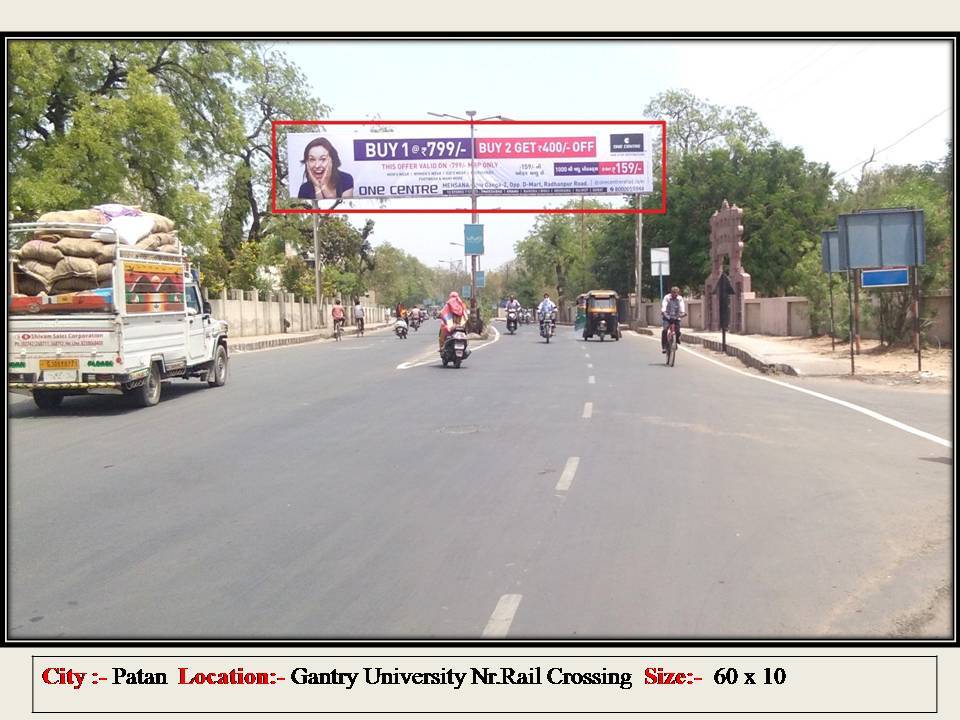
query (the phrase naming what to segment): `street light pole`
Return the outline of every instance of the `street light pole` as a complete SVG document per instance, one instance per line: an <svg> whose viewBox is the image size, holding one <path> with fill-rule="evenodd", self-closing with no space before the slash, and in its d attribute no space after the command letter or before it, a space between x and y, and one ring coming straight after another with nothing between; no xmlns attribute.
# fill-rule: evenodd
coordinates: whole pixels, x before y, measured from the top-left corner
<svg viewBox="0 0 960 720"><path fill-rule="evenodd" d="M477 111L467 110L466 115L470 118L471 178L471 221L474 225L478 223L477 200L475 181L475 164L474 119ZM471 319L478 333L482 331L482 323L477 311L477 291L476 284L477 258L476 254L471 254L471 297L470 301L471 313Z"/></svg>
<svg viewBox="0 0 960 720"><path fill-rule="evenodd" d="M475 125L477 112L473 110L464 111L468 118L464 118L449 114L428 112L427 114L437 117L444 117L459 120L468 120L470 124L470 157L471 179L470 193L471 201L471 224L478 225L477 195L475 181ZM478 256L471 253L471 296L470 300L471 322L478 333L482 331L483 325L479 314L477 300L476 274L478 269ZM508 121L511 119L500 115L495 115L479 119L482 121L495 119Z"/></svg>

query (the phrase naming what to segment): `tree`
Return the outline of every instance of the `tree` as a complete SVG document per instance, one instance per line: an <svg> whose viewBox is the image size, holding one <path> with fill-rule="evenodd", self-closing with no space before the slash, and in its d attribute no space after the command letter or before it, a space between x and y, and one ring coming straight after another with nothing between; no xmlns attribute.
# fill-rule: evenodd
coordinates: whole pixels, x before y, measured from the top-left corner
<svg viewBox="0 0 960 720"><path fill-rule="evenodd" d="M869 209L894 208L918 208L924 211L926 263L919 271L920 290L923 295L937 293L950 287L953 275L952 188L943 178L952 176L952 150L938 162L921 165L889 166L877 171L866 174L855 191L847 186L839 188L836 210L837 214ZM887 290L880 293L880 307L884 317L889 340L906 340L912 332L911 316L912 298L910 290Z"/></svg>
<svg viewBox="0 0 960 720"><path fill-rule="evenodd" d="M447 296L439 290L444 280L434 271L427 267L416 258L388 243L383 243L375 248L373 260L373 269L369 276L369 285L376 293L379 302L391 306L401 302L408 306L423 303L440 295Z"/></svg>
<svg viewBox="0 0 960 720"><path fill-rule="evenodd" d="M534 227L526 237L515 245L515 250L520 261L521 274L525 272L532 283L537 286L537 297L546 289L561 300L575 297L579 293L589 290L595 281L592 269L596 243L603 231L605 222L602 215L594 214L544 214L537 217ZM595 209L605 207L596 201L572 200L565 205L564 209Z"/></svg>
<svg viewBox="0 0 960 720"><path fill-rule="evenodd" d="M135 204L175 219L183 240L224 283L223 263L235 263L243 240L260 240L269 209L271 120L323 116L329 109L309 94L304 75L281 54L256 43L163 40L131 41L58 41L16 41L9 44L9 86L8 135L10 178L9 198L14 220L27 221L48 210L84 207L110 201Z"/></svg>
<svg viewBox="0 0 960 720"><path fill-rule="evenodd" d="M761 148L768 142L769 132L752 109L741 106L729 108L709 103L685 89L670 89L654 97L643 110L647 117L666 120L668 149L672 162L691 153L701 153L724 146L731 147L739 143L751 150Z"/></svg>

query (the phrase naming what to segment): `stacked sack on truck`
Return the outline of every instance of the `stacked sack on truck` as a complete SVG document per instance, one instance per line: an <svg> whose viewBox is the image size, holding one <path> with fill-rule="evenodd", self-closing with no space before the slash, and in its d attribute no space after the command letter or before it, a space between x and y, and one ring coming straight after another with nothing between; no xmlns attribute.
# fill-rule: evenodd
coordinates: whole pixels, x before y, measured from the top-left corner
<svg viewBox="0 0 960 720"><path fill-rule="evenodd" d="M38 223L57 224L85 224L102 226L98 228L82 229L55 228L38 230L19 250L17 286L18 294L33 295L55 295L111 286L117 242L143 249L176 254L181 252L173 221L166 217L127 206L113 204L99 206L89 209L46 213L38 219Z"/></svg>

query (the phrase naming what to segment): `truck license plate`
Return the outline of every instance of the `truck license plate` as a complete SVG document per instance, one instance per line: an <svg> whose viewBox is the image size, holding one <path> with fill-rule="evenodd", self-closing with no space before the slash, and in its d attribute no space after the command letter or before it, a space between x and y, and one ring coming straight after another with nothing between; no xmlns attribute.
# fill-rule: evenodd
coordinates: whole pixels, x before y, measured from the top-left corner
<svg viewBox="0 0 960 720"><path fill-rule="evenodd" d="M77 382L78 378L78 374L76 370L45 370L43 373L43 381L48 382Z"/></svg>
<svg viewBox="0 0 960 720"><path fill-rule="evenodd" d="M39 368L42 370L73 370L75 371L79 369L79 359L66 359L60 358L58 359L41 359L39 362Z"/></svg>

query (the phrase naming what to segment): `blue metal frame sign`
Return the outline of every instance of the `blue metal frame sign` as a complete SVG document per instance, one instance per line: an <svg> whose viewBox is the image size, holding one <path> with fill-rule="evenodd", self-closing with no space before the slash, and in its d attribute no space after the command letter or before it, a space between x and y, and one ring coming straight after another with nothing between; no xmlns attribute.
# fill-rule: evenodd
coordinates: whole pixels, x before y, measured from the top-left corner
<svg viewBox="0 0 960 720"><path fill-rule="evenodd" d="M476 286L479 290L485 287L485 271L476 271L475 278L476 276Z"/></svg>
<svg viewBox="0 0 960 720"><path fill-rule="evenodd" d="M888 268L862 271L862 288L870 288L889 287L906 286L910 284L909 279L909 268L904 267L900 268Z"/></svg>
<svg viewBox="0 0 960 720"><path fill-rule="evenodd" d="M924 210L906 209L879 209L838 216L838 230L840 250L840 265L836 270L917 266L925 264Z"/></svg>
<svg viewBox="0 0 960 720"><path fill-rule="evenodd" d="M821 236L822 240L821 245L822 267L823 272L828 273L841 272L841 258L839 238L839 234L837 230L821 231Z"/></svg>

